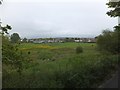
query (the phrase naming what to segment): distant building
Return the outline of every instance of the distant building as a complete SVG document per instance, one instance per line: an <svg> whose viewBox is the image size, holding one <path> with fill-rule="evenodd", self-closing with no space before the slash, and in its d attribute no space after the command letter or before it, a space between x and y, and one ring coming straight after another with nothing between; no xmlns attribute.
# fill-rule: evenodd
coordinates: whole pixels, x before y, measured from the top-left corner
<svg viewBox="0 0 120 90"><path fill-rule="evenodd" d="M96 42L96 39L94 38L81 38L77 40L73 40L76 42L80 42L87 43L85 42L90 43Z"/></svg>
<svg viewBox="0 0 120 90"><path fill-rule="evenodd" d="M80 42L80 40L73 40L76 42Z"/></svg>
<svg viewBox="0 0 120 90"><path fill-rule="evenodd" d="M68 42L73 42L80 43L78 42L87 43L91 43L96 42L96 39L94 38L71 38L73 39L70 38L69 37L67 41L66 38L40 38L38 39L29 39L29 42L38 43L52 43L61 42L59 43Z"/></svg>

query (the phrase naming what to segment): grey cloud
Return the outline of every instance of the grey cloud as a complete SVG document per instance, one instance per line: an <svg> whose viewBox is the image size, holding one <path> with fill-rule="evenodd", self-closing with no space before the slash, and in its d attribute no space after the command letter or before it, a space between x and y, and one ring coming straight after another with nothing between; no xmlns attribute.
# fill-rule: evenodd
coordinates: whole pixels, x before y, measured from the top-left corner
<svg viewBox="0 0 120 90"><path fill-rule="evenodd" d="M4 5L2 7L3 10L0 9L0 10L2 13L2 18L3 22L12 25L13 29L10 33L17 32L22 36L20 37L30 37L28 38L37 37L49 37L76 36L95 36L101 33L103 29L107 28L111 28L111 30L113 26L117 24L117 19L112 19L106 15L106 13L108 10L105 4L105 2L90 2L88 3L84 2L80 2L78 3L7 3Z"/></svg>

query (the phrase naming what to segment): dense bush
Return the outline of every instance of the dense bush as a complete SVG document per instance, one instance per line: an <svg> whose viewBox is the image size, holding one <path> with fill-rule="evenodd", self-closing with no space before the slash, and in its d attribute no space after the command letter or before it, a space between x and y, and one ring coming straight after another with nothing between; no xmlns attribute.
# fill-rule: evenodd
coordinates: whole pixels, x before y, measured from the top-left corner
<svg viewBox="0 0 120 90"><path fill-rule="evenodd" d="M68 83L67 84L66 86L66 83L64 87L70 88L68 87L77 88L75 87L80 88L84 88L97 87L100 82L103 81L108 74L109 72L109 74L117 68L117 65L118 61L117 56L111 56L103 55L105 56L96 57L92 58L91 56L88 60L88 58L84 58L83 62L82 60L78 60L80 59L80 57L74 58L74 61L72 61L72 65L73 69L72 67L73 70L71 70L72 74L71 75L67 75L69 79L67 80L66 79L68 78L64 78L64 82ZM92 62L93 59L97 60L97 62ZM68 81L69 80L69 83Z"/></svg>
<svg viewBox="0 0 120 90"><path fill-rule="evenodd" d="M104 30L102 34L98 36L97 41L97 43L99 50L105 50L112 53L120 53L120 44L118 40L119 40L120 36L120 30L115 29L114 31L106 30Z"/></svg>
<svg viewBox="0 0 120 90"><path fill-rule="evenodd" d="M78 54L83 52L83 48L80 46L79 45L76 49L76 53Z"/></svg>
<svg viewBox="0 0 120 90"><path fill-rule="evenodd" d="M22 61L24 58L23 59L22 54L18 49L18 48L17 44L13 44L10 42L8 37L6 36L2 36L2 64L4 65L8 65L9 67L9 65L16 69L16 71L20 73L21 75L22 65ZM3 69L3 74L5 74L5 73L6 72L9 70L5 69L5 68L4 66ZM4 72L4 70L7 70L5 72Z"/></svg>

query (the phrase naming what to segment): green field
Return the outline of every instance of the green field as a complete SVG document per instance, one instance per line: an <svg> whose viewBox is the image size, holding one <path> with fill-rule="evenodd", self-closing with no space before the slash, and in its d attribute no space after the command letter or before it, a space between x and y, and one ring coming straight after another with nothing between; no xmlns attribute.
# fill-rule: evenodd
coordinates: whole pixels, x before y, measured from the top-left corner
<svg viewBox="0 0 120 90"><path fill-rule="evenodd" d="M67 88L69 87L78 88L98 87L98 86L104 79L107 75L113 72L116 68L118 60L118 56L117 55L113 55L109 53L106 52L102 53L98 51L96 47L96 43L48 43L40 44L26 43L22 43L19 47L19 48L22 52L25 59L23 59L23 63L22 61L23 67L22 74L20 75L10 66L4 66L5 69L6 67L9 73L7 73L3 72L3 87L8 87L6 88L12 87L12 88L16 87L27 88ZM83 49L83 53L77 54L76 53L76 48L77 46L81 46ZM7 78L5 77L8 76Z"/></svg>

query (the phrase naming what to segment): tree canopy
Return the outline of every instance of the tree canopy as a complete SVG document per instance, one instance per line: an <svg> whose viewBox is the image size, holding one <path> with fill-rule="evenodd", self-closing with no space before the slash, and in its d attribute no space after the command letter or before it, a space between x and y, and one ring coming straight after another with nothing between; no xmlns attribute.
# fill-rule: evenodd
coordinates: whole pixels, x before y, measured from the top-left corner
<svg viewBox="0 0 120 90"><path fill-rule="evenodd" d="M25 43L27 42L27 38L25 38L21 41Z"/></svg>
<svg viewBox="0 0 120 90"><path fill-rule="evenodd" d="M110 8L114 8L114 9L107 12L108 15L112 17L115 17L120 16L120 1L116 2L108 2L107 4L109 9Z"/></svg>
<svg viewBox="0 0 120 90"><path fill-rule="evenodd" d="M97 44L100 50L104 50L108 51L112 53L120 53L120 41L119 43L120 37L120 24L115 26L114 27L114 31L107 30L103 31L104 32L100 35L99 36L97 39ZM108 7L109 8L113 8L113 9L107 12L107 15L111 17L119 17L120 15L120 1L116 2L109 2L107 3Z"/></svg>
<svg viewBox="0 0 120 90"><path fill-rule="evenodd" d="M11 36L11 42L14 43L18 43L20 41L20 37L18 33L13 33Z"/></svg>
<svg viewBox="0 0 120 90"><path fill-rule="evenodd" d="M2 34L6 34L4 33L8 34L8 30L11 30L13 28L11 26L7 25L5 26L0 26L1 30L0 34L1 33Z"/></svg>
<svg viewBox="0 0 120 90"><path fill-rule="evenodd" d="M4 0L0 0L0 4L2 4L2 1Z"/></svg>

